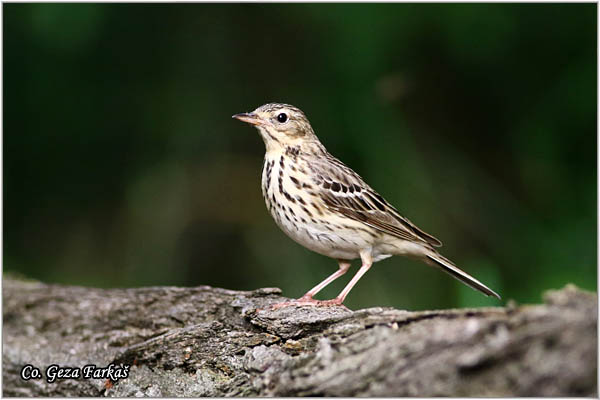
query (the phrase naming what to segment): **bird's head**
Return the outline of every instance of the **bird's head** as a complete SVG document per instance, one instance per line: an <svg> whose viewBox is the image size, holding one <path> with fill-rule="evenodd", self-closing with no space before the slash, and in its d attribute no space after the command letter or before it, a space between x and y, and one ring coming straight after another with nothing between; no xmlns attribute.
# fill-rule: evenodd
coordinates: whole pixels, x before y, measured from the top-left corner
<svg viewBox="0 0 600 400"><path fill-rule="evenodd" d="M289 104L275 103L268 103L249 113L244 113L233 115L232 118L254 125L260 133L266 145L267 151L275 150L291 146L298 146L303 147L307 144L320 144L307 118L301 110Z"/></svg>

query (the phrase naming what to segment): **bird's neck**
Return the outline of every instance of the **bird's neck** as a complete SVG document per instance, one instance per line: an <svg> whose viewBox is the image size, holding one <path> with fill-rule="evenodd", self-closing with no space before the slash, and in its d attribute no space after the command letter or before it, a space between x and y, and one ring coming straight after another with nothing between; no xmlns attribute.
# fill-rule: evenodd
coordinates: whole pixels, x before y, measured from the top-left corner
<svg viewBox="0 0 600 400"><path fill-rule="evenodd" d="M300 155L307 155L322 156L328 153L327 151L321 143L317 141L304 141L300 142L283 144L279 142L265 141L266 153L266 157L277 157L281 155L294 158Z"/></svg>

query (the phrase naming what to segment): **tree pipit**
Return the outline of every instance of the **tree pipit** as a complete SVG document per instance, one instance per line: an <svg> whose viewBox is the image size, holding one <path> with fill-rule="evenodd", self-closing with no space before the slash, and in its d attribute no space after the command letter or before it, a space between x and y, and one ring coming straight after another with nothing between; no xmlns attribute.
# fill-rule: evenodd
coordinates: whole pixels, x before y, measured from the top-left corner
<svg viewBox="0 0 600 400"><path fill-rule="evenodd" d="M403 216L356 173L328 152L316 136L307 118L301 110L288 104L268 103L249 113L235 114L234 118L253 125L257 128L266 146L262 175L262 193L268 209L278 226L291 238L312 251L336 259L340 268L297 300L278 304L273 307L292 305L341 305L352 288L369 269L373 263L395 255L407 256L443 270L462 282L486 295L501 298L498 294L459 268L446 258L439 254L435 248L441 246L441 241L420 229ZM335 299L323 301L312 298L322 289L348 271L351 261L357 258L362 260L361 268Z"/></svg>

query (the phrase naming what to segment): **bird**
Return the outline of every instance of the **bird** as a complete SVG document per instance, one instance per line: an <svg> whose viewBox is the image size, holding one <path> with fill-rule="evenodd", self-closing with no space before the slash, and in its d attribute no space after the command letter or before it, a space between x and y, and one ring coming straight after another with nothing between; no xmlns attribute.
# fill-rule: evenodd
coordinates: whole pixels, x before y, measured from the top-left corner
<svg viewBox="0 0 600 400"><path fill-rule="evenodd" d="M404 216L362 179L360 175L328 152L316 135L304 112L292 105L283 103L267 103L250 112L236 114L231 117L251 125L257 129L264 142L266 150L262 170L262 193L267 209L281 230L296 242L317 253L337 260L339 269L296 300L275 304L274 308L295 305L333 306L342 305L350 291L375 262L397 255L415 259L442 270L469 286L487 295L501 299L498 294L442 256L437 250L442 244L438 239L419 228ZM349 270L352 261L361 258L362 266L336 298L329 300L316 300L314 296Z"/></svg>

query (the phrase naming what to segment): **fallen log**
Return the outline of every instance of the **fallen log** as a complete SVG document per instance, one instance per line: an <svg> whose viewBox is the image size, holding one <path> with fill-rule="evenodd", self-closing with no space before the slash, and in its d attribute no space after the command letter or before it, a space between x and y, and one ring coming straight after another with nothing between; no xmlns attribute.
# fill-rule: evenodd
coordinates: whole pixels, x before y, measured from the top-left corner
<svg viewBox="0 0 600 400"><path fill-rule="evenodd" d="M102 289L47 284L5 277L3 283L3 396L188 396L477 396L597 396L597 295L569 285L562 290L548 291L540 305L510 305L506 307L423 311L415 312L385 308L373 308L355 311L337 307L293 307L271 310L268 305L285 300L278 289L260 289L253 291L235 291L209 287L154 287L130 289ZM91 378L66 379L57 377L59 368L83 372L96 372ZM114 370L125 372L127 377L114 376ZM35 368L41 373L39 378L30 377ZM48 374L56 379L50 384Z"/></svg>

